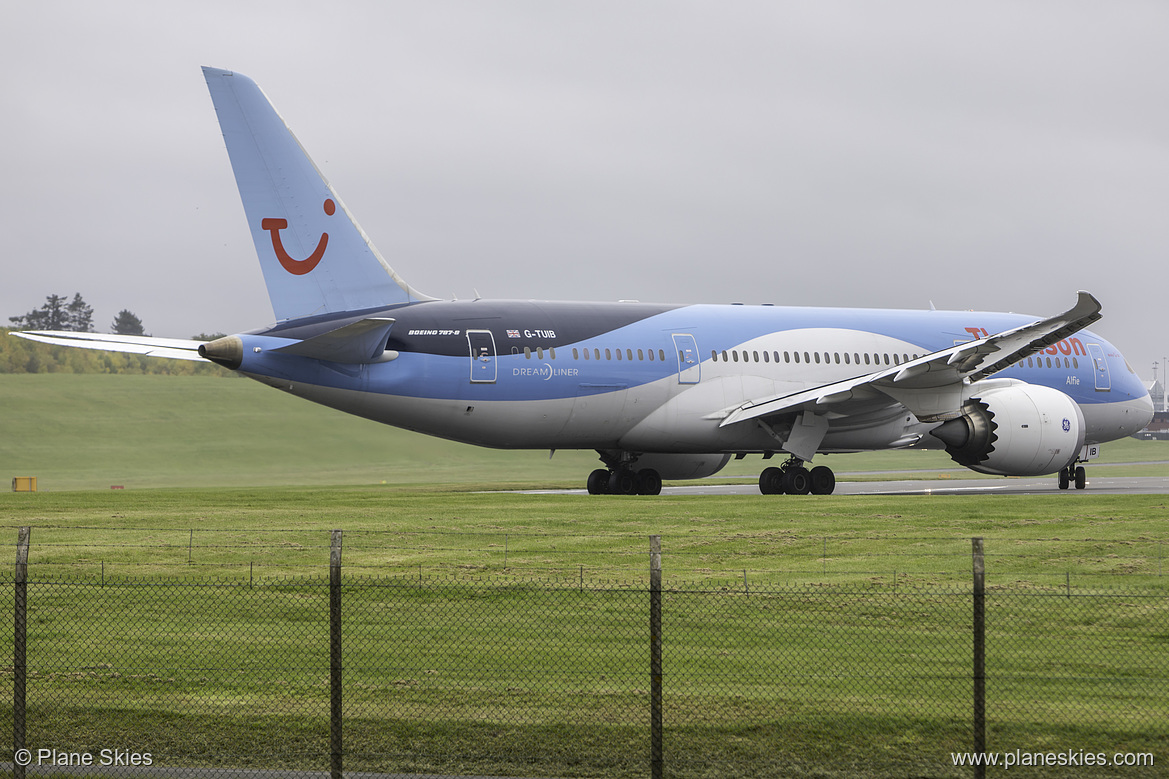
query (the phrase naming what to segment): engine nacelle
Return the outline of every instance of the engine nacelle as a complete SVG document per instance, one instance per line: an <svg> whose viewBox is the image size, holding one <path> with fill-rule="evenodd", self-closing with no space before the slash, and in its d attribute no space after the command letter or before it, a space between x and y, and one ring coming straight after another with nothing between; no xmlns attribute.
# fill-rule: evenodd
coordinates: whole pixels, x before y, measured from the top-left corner
<svg viewBox="0 0 1169 779"><path fill-rule="evenodd" d="M1076 460L1084 444L1086 425L1080 408L1068 395L1052 388L1017 382L1006 386L993 386L973 396L963 405L962 416L945 422L930 432L942 441L954 461L975 471L989 474L1015 476L1037 476L1057 472Z"/></svg>
<svg viewBox="0 0 1169 779"><path fill-rule="evenodd" d="M638 456L634 468L639 469L651 468L657 471L663 479L672 480L699 479L712 475L722 469L730 459L730 454L686 454L664 453L649 453Z"/></svg>

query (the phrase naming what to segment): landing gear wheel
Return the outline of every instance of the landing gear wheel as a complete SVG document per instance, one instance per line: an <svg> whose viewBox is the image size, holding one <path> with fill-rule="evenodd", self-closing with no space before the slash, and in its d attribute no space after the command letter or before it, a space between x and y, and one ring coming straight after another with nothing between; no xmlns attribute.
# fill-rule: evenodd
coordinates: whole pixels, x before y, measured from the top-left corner
<svg viewBox="0 0 1169 779"><path fill-rule="evenodd" d="M1066 490L1069 488L1071 477L1069 473L1071 467L1060 470L1058 476L1058 488L1061 490Z"/></svg>
<svg viewBox="0 0 1169 779"><path fill-rule="evenodd" d="M644 495L660 495L662 487L662 479L659 473L651 468L639 470L636 477L637 485L637 494Z"/></svg>
<svg viewBox="0 0 1169 779"><path fill-rule="evenodd" d="M629 495L636 494L637 490L637 479L635 474L631 471L623 469L614 471L610 474L608 484L608 491L612 494Z"/></svg>
<svg viewBox="0 0 1169 779"><path fill-rule="evenodd" d="M763 470L759 478L759 489L762 494L783 494L783 472L778 468L773 466Z"/></svg>
<svg viewBox="0 0 1169 779"><path fill-rule="evenodd" d="M812 494L821 495L827 495L833 493L836 483L836 479L833 471L829 468L825 466L817 466L810 471L810 490Z"/></svg>
<svg viewBox="0 0 1169 779"><path fill-rule="evenodd" d="M587 480L587 489L589 494L608 494L609 490L608 486L610 477L609 471L605 469L597 469L591 472Z"/></svg>
<svg viewBox="0 0 1169 779"><path fill-rule="evenodd" d="M1075 488L1078 490L1082 490L1086 488L1086 474L1085 469L1081 466L1077 466L1074 471L1074 478Z"/></svg>
<svg viewBox="0 0 1169 779"><path fill-rule="evenodd" d="M784 473L782 481L785 493L796 495L807 495L811 490L811 480L809 472L803 466L798 466L787 469Z"/></svg>

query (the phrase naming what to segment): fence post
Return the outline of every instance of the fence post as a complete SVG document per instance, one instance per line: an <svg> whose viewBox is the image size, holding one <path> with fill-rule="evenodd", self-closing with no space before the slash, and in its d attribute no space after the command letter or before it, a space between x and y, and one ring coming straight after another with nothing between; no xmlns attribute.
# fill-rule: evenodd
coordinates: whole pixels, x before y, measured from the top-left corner
<svg viewBox="0 0 1169 779"><path fill-rule="evenodd" d="M14 676L13 699L13 755L25 748L26 730L26 682L27 676L26 653L27 599L27 566L30 536L30 526L19 527L15 568L14 632L14 645L13 666ZM25 766L20 759L14 758L14 779L25 779Z"/></svg>
<svg viewBox="0 0 1169 779"><path fill-rule="evenodd" d="M663 757L662 699L662 637L661 632L662 622L661 605L662 591L661 568L661 536L650 536L650 660L651 684L650 697L651 775L652 779L662 779L664 770Z"/></svg>
<svg viewBox="0 0 1169 779"><path fill-rule="evenodd" d="M333 530L331 534L329 607L330 613L330 680L331 702L330 719L331 779L342 779L343 762L342 721L342 647L341 616L341 568L342 530Z"/></svg>
<svg viewBox="0 0 1169 779"><path fill-rule="evenodd" d="M985 707L985 567L982 537L974 537L972 541L973 573L973 750L976 755L984 755L986 750ZM982 779L986 776L985 764L979 760L975 767L975 776Z"/></svg>

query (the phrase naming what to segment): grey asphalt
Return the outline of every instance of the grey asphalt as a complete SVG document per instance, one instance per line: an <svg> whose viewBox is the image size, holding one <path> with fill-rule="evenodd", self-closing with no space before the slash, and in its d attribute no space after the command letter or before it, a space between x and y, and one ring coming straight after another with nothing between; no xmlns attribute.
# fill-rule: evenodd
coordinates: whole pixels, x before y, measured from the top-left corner
<svg viewBox="0 0 1169 779"><path fill-rule="evenodd" d="M1047 495L1063 498L1070 498L1077 494L1169 494L1169 475L1154 477L1134 477L1106 475L1107 471L1123 470L1114 467L1094 473L1089 469L1086 490L1059 490L1055 476L1032 478L1002 478L902 479L883 481L850 481L838 480L834 495L951 495L958 494ZM763 498L755 484L722 483L718 479L707 479L698 483L663 487L662 495L755 495ZM540 490L522 491L526 494L587 494L585 489L571 490ZM767 496L773 500L790 499L794 496ZM815 499L814 495L795 499Z"/></svg>

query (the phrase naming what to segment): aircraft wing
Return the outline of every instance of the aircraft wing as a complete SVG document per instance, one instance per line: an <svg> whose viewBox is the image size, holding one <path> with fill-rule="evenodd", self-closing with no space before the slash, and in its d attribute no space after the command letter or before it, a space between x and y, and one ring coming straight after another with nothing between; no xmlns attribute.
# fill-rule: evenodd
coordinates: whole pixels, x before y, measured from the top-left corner
<svg viewBox="0 0 1169 779"><path fill-rule="evenodd" d="M106 334L71 331L14 331L9 334L22 338L53 345L128 353L164 358L207 362L198 353L198 347L204 342L190 340Z"/></svg>
<svg viewBox="0 0 1169 779"><path fill-rule="evenodd" d="M799 392L754 399L731 410L719 425L723 427L744 421L800 411L849 413L849 403L868 406L885 396L903 404L923 421L940 420L957 415L961 402L961 391L964 384L981 380L1064 339L1101 318L1099 302L1088 292L1080 291L1076 305L1061 314L1010 330L948 348L890 368Z"/></svg>

